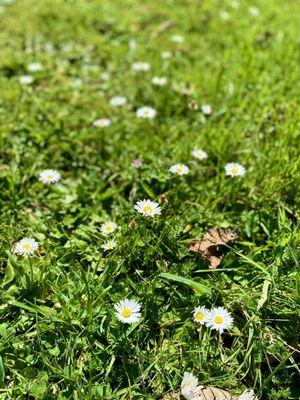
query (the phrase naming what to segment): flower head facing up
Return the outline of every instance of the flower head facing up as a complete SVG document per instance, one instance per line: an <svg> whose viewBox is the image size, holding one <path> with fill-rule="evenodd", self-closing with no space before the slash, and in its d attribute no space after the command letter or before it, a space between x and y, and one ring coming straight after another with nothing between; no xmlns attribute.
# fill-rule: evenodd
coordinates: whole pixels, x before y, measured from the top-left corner
<svg viewBox="0 0 300 400"><path fill-rule="evenodd" d="M204 325L206 322L207 317L209 312L205 307L198 307L193 311L194 321L202 325Z"/></svg>
<svg viewBox="0 0 300 400"><path fill-rule="evenodd" d="M51 169L46 169L41 172L39 176L39 180L40 182L48 184L49 183L57 183L61 178L61 176L59 172L55 170Z"/></svg>
<svg viewBox="0 0 300 400"><path fill-rule="evenodd" d="M142 162L141 161L137 159L137 160L132 161L131 166L133 166L135 168L140 168L142 166Z"/></svg>
<svg viewBox="0 0 300 400"><path fill-rule="evenodd" d="M222 334L224 330L232 328L233 324L233 319L230 313L225 308L221 307L217 307L210 310L206 318L206 325L212 329L216 330Z"/></svg>
<svg viewBox="0 0 300 400"><path fill-rule="evenodd" d="M167 78L165 77L153 77L151 81L153 85L158 86L163 86L167 84Z"/></svg>
<svg viewBox="0 0 300 400"><path fill-rule="evenodd" d="M28 65L27 68L28 71L34 73L32 72L37 72L42 70L43 68L42 64L40 63L32 63Z"/></svg>
<svg viewBox="0 0 300 400"><path fill-rule="evenodd" d="M112 239L113 240L110 240L105 243L101 246L104 251L108 251L114 249L116 246L116 241Z"/></svg>
<svg viewBox="0 0 300 400"><path fill-rule="evenodd" d="M140 319L141 315L140 310L141 307L140 304L133 300L125 299L115 304L115 306L114 307L116 311L116 315L119 320L124 323L131 324L136 322Z"/></svg>
<svg viewBox="0 0 300 400"><path fill-rule="evenodd" d="M193 400L198 397L203 386L199 386L198 381L198 379L191 373L185 372L181 383L181 395L187 400Z"/></svg>
<svg viewBox="0 0 300 400"><path fill-rule="evenodd" d="M206 115L210 115L212 112L212 107L208 104L204 104L206 105L202 105L201 108L203 114Z"/></svg>
<svg viewBox="0 0 300 400"><path fill-rule="evenodd" d="M34 239L30 238L25 238L16 243L15 247L14 252L19 255L23 255L27 256L31 255L37 250L39 246L37 242Z"/></svg>
<svg viewBox="0 0 300 400"><path fill-rule="evenodd" d="M253 390L246 389L242 394L242 395L238 397L238 400L254 400L255 398L255 394Z"/></svg>
<svg viewBox="0 0 300 400"><path fill-rule="evenodd" d="M101 232L105 235L108 235L112 233L116 230L117 226L114 222L107 222L102 224L100 230L101 228Z"/></svg>
<svg viewBox="0 0 300 400"><path fill-rule="evenodd" d="M198 160L202 160L207 158L208 156L206 152L200 149L196 148L195 148L192 153L193 157L197 158Z"/></svg>
<svg viewBox="0 0 300 400"><path fill-rule="evenodd" d="M34 79L32 76L28 75L24 75L19 77L19 83L23 85L29 85L33 83Z"/></svg>
<svg viewBox="0 0 300 400"><path fill-rule="evenodd" d="M246 170L241 164L235 163L228 163L225 167L225 175L233 177L242 176L245 174Z"/></svg>
<svg viewBox="0 0 300 400"><path fill-rule="evenodd" d="M156 113L156 110L154 108L147 106L137 109L136 114L137 118L147 119L151 119L155 117Z"/></svg>
<svg viewBox="0 0 300 400"><path fill-rule="evenodd" d="M157 215L161 214L161 209L159 206L159 204L150 200L139 200L134 207L136 211L147 217L148 216L155 217L153 216Z"/></svg>
<svg viewBox="0 0 300 400"><path fill-rule="evenodd" d="M110 103L111 106L115 106L117 107L125 105L127 102L127 98L123 96L116 96L111 98L109 103Z"/></svg>
<svg viewBox="0 0 300 400"><path fill-rule="evenodd" d="M101 128L106 127L108 127L110 124L110 120L105 118L102 118L98 119L93 122L93 126Z"/></svg>
<svg viewBox="0 0 300 400"><path fill-rule="evenodd" d="M185 175L189 173L189 168L186 166L182 164L175 164L170 167L169 171L174 174L181 175L179 176Z"/></svg>
<svg viewBox="0 0 300 400"><path fill-rule="evenodd" d="M136 62L132 64L132 70L135 71L149 71L151 67L149 63L145 62L139 62L141 61L137 62Z"/></svg>

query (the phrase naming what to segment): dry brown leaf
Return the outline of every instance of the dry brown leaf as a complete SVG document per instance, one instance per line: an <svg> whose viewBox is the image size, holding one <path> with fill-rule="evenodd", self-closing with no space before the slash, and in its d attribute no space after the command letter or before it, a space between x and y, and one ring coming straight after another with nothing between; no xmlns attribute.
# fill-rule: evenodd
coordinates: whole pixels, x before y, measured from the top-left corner
<svg viewBox="0 0 300 400"><path fill-rule="evenodd" d="M229 393L228 392L218 388L214 387L205 387L200 391L199 395L204 399L202 400L236 400L238 396L234 396ZM162 399L163 400L179 400L184 399L182 398L184 397L180 396L180 392L176 392L174 393L169 393L165 395Z"/></svg>
<svg viewBox="0 0 300 400"><path fill-rule="evenodd" d="M218 229L213 228L208 231L205 235L203 240L196 238L192 241L188 247L190 251L198 253L201 257L208 261L209 261L209 269L216 269L220 264L224 256L224 246L228 243L238 238L238 235L230 229Z"/></svg>

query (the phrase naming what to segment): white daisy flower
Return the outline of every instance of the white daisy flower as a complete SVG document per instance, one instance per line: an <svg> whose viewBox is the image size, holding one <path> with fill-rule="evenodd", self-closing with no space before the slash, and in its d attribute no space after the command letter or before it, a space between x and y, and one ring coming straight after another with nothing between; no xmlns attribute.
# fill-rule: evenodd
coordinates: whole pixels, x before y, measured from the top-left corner
<svg viewBox="0 0 300 400"><path fill-rule="evenodd" d="M109 103L110 103L111 106L122 106L126 104L127 102L127 98L123 96L116 96L111 98Z"/></svg>
<svg viewBox="0 0 300 400"><path fill-rule="evenodd" d="M99 118L101 119L96 120L93 122L93 126L98 127L96 128L100 127L98 128L108 127L110 124L111 123L109 119L103 118Z"/></svg>
<svg viewBox="0 0 300 400"><path fill-rule="evenodd" d="M250 390L246 389L242 394L242 395L238 397L238 400L254 400L255 398L255 394L253 390Z"/></svg>
<svg viewBox="0 0 300 400"><path fill-rule="evenodd" d="M186 166L182 164L174 164L176 165L172 165L169 169L170 172L174 174L180 175L185 175L189 173L189 168Z"/></svg>
<svg viewBox="0 0 300 400"><path fill-rule="evenodd" d="M185 39L184 38L183 36L179 35L174 35L171 37L171 41L175 43L183 43Z"/></svg>
<svg viewBox="0 0 300 400"><path fill-rule="evenodd" d="M206 323L206 319L209 312L207 308L205 307L198 307L193 311L194 321L203 325Z"/></svg>
<svg viewBox="0 0 300 400"><path fill-rule="evenodd" d="M156 110L151 107L147 106L137 109L136 114L137 117L140 118L146 119L150 119L154 118L156 114Z"/></svg>
<svg viewBox="0 0 300 400"><path fill-rule="evenodd" d="M233 326L233 319L230 314L225 308L221 307L217 307L210 310L206 318L206 325L212 329L214 329L220 332L222 334L224 330L229 329Z"/></svg>
<svg viewBox="0 0 300 400"><path fill-rule="evenodd" d="M162 52L161 55L162 59L168 59L172 57L172 53L168 51L164 51L166 52Z"/></svg>
<svg viewBox="0 0 300 400"><path fill-rule="evenodd" d="M244 167L240 164L236 163L228 163L225 167L225 172L227 176L235 177L238 176L242 176L244 175L246 171Z"/></svg>
<svg viewBox="0 0 300 400"><path fill-rule="evenodd" d="M34 79L32 76L28 75L24 75L19 77L19 83L23 85L29 85L33 83Z"/></svg>
<svg viewBox="0 0 300 400"><path fill-rule="evenodd" d="M260 12L260 10L258 8L254 7L250 7L249 9L249 13L254 17L255 17L259 16Z"/></svg>
<svg viewBox="0 0 300 400"><path fill-rule="evenodd" d="M131 324L138 321L139 320L141 316L140 309L141 308L140 304L133 300L125 299L121 301L114 305L115 310L116 308L116 313L115 313L117 317L121 322Z"/></svg>
<svg viewBox="0 0 300 400"><path fill-rule="evenodd" d="M135 71L149 71L151 67L149 63L145 62L139 62L141 61L137 62L136 62L132 64L132 70Z"/></svg>
<svg viewBox="0 0 300 400"><path fill-rule="evenodd" d="M156 215L162 214L161 213L161 209L159 206L159 204L150 200L139 200L134 207L136 211L140 213L144 216L149 216L153 217Z"/></svg>
<svg viewBox="0 0 300 400"><path fill-rule="evenodd" d="M207 104L203 105L202 104L201 109L203 114L206 115L210 115L212 113L212 109L211 105Z"/></svg>
<svg viewBox="0 0 300 400"><path fill-rule="evenodd" d="M107 223L103 223L100 229L103 234L107 235L112 233L116 230L117 226L114 222L105 222Z"/></svg>
<svg viewBox="0 0 300 400"><path fill-rule="evenodd" d="M61 176L59 172L55 170L51 169L45 169L47 170L43 170L39 175L39 181L43 183L54 183L58 182L61 178Z"/></svg>
<svg viewBox="0 0 300 400"><path fill-rule="evenodd" d="M28 65L27 68L28 71L34 73L32 72L37 72L42 70L43 68L42 64L40 63L32 63Z"/></svg>
<svg viewBox="0 0 300 400"><path fill-rule="evenodd" d="M105 251L111 250L115 248L116 246L116 241L112 239L113 240L110 240L105 243L101 246L104 250Z"/></svg>
<svg viewBox="0 0 300 400"><path fill-rule="evenodd" d="M181 395L187 400L195 400L195 398L200 394L200 390L204 387L203 386L199 386L198 381L198 379L191 373L185 372L181 384Z"/></svg>
<svg viewBox="0 0 300 400"><path fill-rule="evenodd" d="M34 239L30 238L25 238L16 243L14 250L15 253L19 255L23 255L28 256L26 255L31 255L38 249L39 245Z"/></svg>
<svg viewBox="0 0 300 400"><path fill-rule="evenodd" d="M192 153L193 157L197 158L198 160L202 160L207 158L208 156L206 152L200 149L196 148L195 148Z"/></svg>
<svg viewBox="0 0 300 400"><path fill-rule="evenodd" d="M167 78L165 77L153 77L151 81L153 85L158 86L163 86L167 84Z"/></svg>

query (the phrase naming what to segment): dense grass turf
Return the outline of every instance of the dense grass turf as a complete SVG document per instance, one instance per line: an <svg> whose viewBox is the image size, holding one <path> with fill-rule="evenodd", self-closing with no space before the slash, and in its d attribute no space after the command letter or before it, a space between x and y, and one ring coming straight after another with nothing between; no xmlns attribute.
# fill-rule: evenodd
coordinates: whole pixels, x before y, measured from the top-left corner
<svg viewBox="0 0 300 400"><path fill-rule="evenodd" d="M300 9L299 1L135 0L21 0L8 4L2 0L0 20L1 222L1 345L0 382L2 399L160 399L168 392L178 390L184 371L194 372L202 384L218 386L238 395L248 386L264 399L297 399L299 313L300 281L298 271L299 239L296 191L299 187L299 104L299 37L297 32ZM208 269L207 263L188 251L187 244L196 236L202 236L210 227L231 228L238 232L240 239L232 244L220 267L214 271ZM194 323L192 313L198 305L227 307L234 319L234 327L222 335ZM135 325L123 325L114 314L113 304L126 297L137 300L141 305L142 318ZM133 208L137 201L146 198L160 202L162 214L152 219L141 217ZM115 250L105 253L101 247L107 238L100 231L101 224L110 219L118 224ZM26 236L39 241L39 251L29 258L14 255L14 244ZM160 273L171 273L199 282L211 291L202 295L185 284L165 279ZM46 185L39 182L39 172L52 167L63 175L59 184ZM242 178L225 177L224 166L232 160L241 163L248 170ZM151 120L136 119L135 110L146 105L155 108L158 114ZM175 177L168 170L174 163L183 163L190 167L190 175ZM134 73L130 68L134 61L150 62L151 71ZM115 95L127 96L128 102L124 107L111 107L108 100ZM198 161L190 155L195 146L208 152L208 159ZM101 117L111 118L111 126L101 129L93 126L93 121ZM151 84L153 76L166 76L169 83L161 88ZM25 69L32 62L42 63L43 70L30 74ZM29 74L35 77L32 85L21 85L18 77ZM206 118L200 109L203 104L212 105L212 114ZM184 43L172 43L172 35L184 36ZM137 169L130 165L135 158L143 161L142 167ZM163 60L161 52L171 52L171 57Z"/></svg>

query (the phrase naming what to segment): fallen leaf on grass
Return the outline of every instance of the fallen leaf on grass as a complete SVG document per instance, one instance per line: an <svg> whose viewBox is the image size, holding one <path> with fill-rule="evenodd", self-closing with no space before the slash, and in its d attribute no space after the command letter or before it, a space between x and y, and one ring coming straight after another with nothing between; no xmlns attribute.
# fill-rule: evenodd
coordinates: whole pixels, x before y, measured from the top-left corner
<svg viewBox="0 0 300 400"><path fill-rule="evenodd" d="M238 396L234 396L227 392L221 389L214 387L204 387L204 388L200 390L199 394L202 398L204 400L236 400ZM177 392L173 393L169 393L165 395L162 399L163 400L179 400L184 399L184 398L180 396L180 392Z"/></svg>
<svg viewBox="0 0 300 400"><path fill-rule="evenodd" d="M198 253L201 257L209 262L209 269L216 269L220 264L224 256L224 246L228 243L238 238L238 235L230 229L214 229L209 230L205 235L203 240L196 238L190 243L188 247L190 251Z"/></svg>

